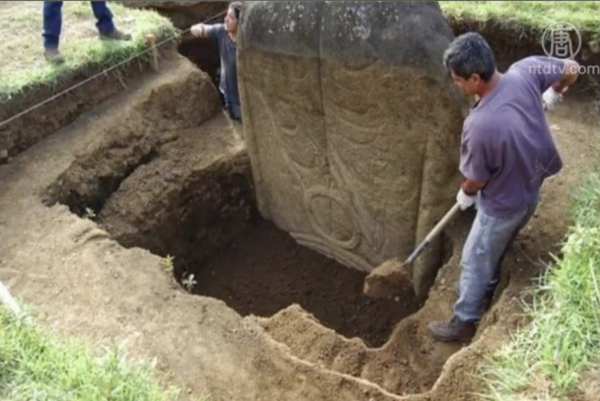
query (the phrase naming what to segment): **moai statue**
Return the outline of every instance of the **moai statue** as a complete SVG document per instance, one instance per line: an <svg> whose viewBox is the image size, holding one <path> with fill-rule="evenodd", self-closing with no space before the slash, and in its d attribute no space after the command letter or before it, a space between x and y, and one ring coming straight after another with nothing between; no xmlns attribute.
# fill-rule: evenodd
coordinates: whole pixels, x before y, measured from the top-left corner
<svg viewBox="0 0 600 401"><path fill-rule="evenodd" d="M345 1L304 2L300 1L256 1L244 3L238 40L238 71L245 134L252 163L259 209L262 215L290 234L301 244L336 259L347 266L368 272L386 260L394 257L405 258L454 204L460 181L458 168L461 132L466 109L466 99L455 89L443 64L443 53L455 36L436 2L413 1L391 2ZM440 265L441 242L437 240L420 258L413 274L417 295L426 294Z"/></svg>

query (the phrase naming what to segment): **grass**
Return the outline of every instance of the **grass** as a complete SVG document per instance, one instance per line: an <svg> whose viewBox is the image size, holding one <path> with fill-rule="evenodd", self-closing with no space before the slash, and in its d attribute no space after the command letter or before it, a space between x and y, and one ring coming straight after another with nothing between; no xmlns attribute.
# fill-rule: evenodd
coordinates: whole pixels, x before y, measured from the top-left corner
<svg viewBox="0 0 600 401"><path fill-rule="evenodd" d="M543 30L553 23L560 22L569 22L582 31L589 31L596 32L600 31L600 2L596 1L439 1L440 5L446 15L459 19L466 18L481 22L493 20L507 22L518 22L531 27Z"/></svg>
<svg viewBox="0 0 600 401"><path fill-rule="evenodd" d="M99 358L82 342L74 339L60 339L49 332L24 323L5 309L0 307L0 399L13 401L38 400L69 400L94 401L98 400L125 401L157 401L176 400L180 392L173 388L162 388L153 376L151 365L134 365L126 361L117 347L113 347L103 356Z"/></svg>
<svg viewBox="0 0 600 401"><path fill-rule="evenodd" d="M491 357L484 368L483 375L489 386L491 398L498 401L521 400L525 393L533 399L567 399L580 385L579 379L587 373L597 371L600 365L600 171L594 171L585 182L576 197L573 208L574 224L564 244L561 257L557 258L547 273L532 290L534 302L527 306L525 312L531 319L531 323L517 332L511 342Z"/></svg>
<svg viewBox="0 0 600 401"><path fill-rule="evenodd" d="M98 39L94 16L89 1L66 1L63 6L63 26L61 37L60 49L67 61L63 64L58 66L49 64L43 57L42 19L42 1L17 1L0 4L0 31L4 39L0 46L0 53L11 57L4 57L0 67L0 103L8 100L15 95L34 85L54 85L63 77L91 66L110 67L147 49L145 34L153 33L157 38L175 36L177 32L170 20L153 11L141 10L127 8L117 3L109 2L109 6L114 16L114 20L117 27L132 34L134 39L130 42L102 41Z"/></svg>

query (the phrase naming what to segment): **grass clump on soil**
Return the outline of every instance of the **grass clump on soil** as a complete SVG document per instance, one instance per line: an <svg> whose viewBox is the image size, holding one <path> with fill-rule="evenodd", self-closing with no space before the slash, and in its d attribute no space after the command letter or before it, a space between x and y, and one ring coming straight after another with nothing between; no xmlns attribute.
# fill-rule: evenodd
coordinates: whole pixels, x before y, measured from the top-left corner
<svg viewBox="0 0 600 401"><path fill-rule="evenodd" d="M439 1L440 5L445 14L457 20L467 19L483 23L490 21L506 23L518 23L536 29L544 30L551 24L559 22L568 22L575 26L578 30L596 32L600 31L600 20L598 16L600 12L600 2L596 1Z"/></svg>
<svg viewBox="0 0 600 401"><path fill-rule="evenodd" d="M132 9L113 2L108 3L114 17L115 25L119 28L132 34L132 41L128 42L104 41L99 39L94 15L89 1L74 1L64 2L62 9L63 19L60 41L60 50L67 61L60 65L52 65L45 60L43 54L43 2L15 1L2 5L0 16L1 30L4 40L0 45L0 53L6 55L0 65L0 102L7 101L13 96L32 86L57 84L60 78L89 67L107 68L125 60L147 49L144 35L153 34L159 39L175 36L177 32L170 20L152 11Z"/></svg>
<svg viewBox="0 0 600 401"><path fill-rule="evenodd" d="M580 385L580 378L598 369L600 360L600 171L596 171L585 181L576 197L573 208L574 224L563 246L561 255L533 289L533 302L526 307L526 313L531 319L530 323L515 335L509 344L494 355L485 369L484 376L488 382L492 400L515 400L524 395L536 399L541 396L551 399L567 397L577 390Z"/></svg>
<svg viewBox="0 0 600 401"><path fill-rule="evenodd" d="M155 401L175 400L178 396L178 390L162 388L153 377L150 366L138 366L127 364L116 346L110 349L104 357L97 358L85 344L73 339L59 339L51 333L25 323L4 308L0 306L0 399L13 401L30 400L84 400L89 401L100 400L127 401L140 400Z"/></svg>

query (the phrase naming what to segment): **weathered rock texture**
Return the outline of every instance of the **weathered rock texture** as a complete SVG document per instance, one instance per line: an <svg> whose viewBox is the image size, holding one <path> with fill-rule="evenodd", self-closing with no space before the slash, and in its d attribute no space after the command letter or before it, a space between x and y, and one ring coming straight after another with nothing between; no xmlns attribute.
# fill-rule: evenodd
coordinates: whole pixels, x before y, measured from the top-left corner
<svg viewBox="0 0 600 401"><path fill-rule="evenodd" d="M442 64L443 52L454 37L436 2L259 2L245 2L238 42L239 75L245 130L254 172L259 208L263 216L290 233L300 243L337 259L348 266L367 271L394 256L407 257L417 244L453 204L459 181L458 169L460 137L464 113L464 98L455 91ZM415 266L414 278L417 295L425 294L439 266L441 245L438 240Z"/></svg>

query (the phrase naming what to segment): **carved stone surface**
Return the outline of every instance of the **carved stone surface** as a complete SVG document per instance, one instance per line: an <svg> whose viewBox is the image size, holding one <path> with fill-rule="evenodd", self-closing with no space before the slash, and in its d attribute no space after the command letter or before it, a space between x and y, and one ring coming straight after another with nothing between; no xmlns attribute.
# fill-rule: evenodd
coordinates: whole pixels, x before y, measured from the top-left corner
<svg viewBox="0 0 600 401"><path fill-rule="evenodd" d="M259 207L263 216L290 233L300 243L336 259L350 267L368 272L391 257L405 258L453 204L460 179L458 171L460 138L466 101L454 88L442 64L443 52L454 37L436 2L292 2L245 2L238 42L238 68L246 137L253 166ZM428 290L440 262L441 242L436 241L415 266L413 277L418 296Z"/></svg>

